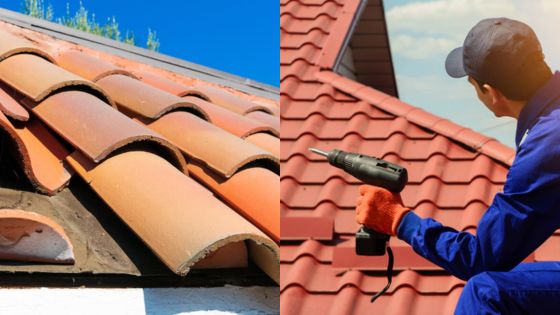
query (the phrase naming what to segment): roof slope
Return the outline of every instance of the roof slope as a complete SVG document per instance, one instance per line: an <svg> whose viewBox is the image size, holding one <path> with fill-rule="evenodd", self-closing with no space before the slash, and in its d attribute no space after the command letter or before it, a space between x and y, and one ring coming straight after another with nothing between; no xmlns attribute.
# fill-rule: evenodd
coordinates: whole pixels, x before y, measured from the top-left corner
<svg viewBox="0 0 560 315"><path fill-rule="evenodd" d="M254 264L275 281L279 281L279 174L279 109L276 100L249 94L194 77L189 77L62 40L0 21L0 134L7 137L15 161L22 166L22 172L38 191L57 197L69 190L77 196L83 194L74 188L82 179L169 270L183 277L192 269L245 268ZM22 268L29 271L71 273L89 272L143 275L144 266L131 267L127 256L118 248L125 246L116 239L107 243L123 262L97 261L105 267L100 268L82 261L86 257L96 257L104 245L90 246L89 241L73 244L78 254L76 267L53 268L40 266ZM59 205L58 216L51 218L70 230L71 241L90 238L79 234L104 230L95 224L95 229L83 226L92 223L66 219L67 205ZM76 217L94 209L80 209ZM112 238L104 232L98 238ZM1 265L0 270L11 270Z"/></svg>
<svg viewBox="0 0 560 315"><path fill-rule="evenodd" d="M354 208L359 182L341 171L332 167L323 159L308 152L308 146L328 150L335 148L376 156L406 167L409 172L409 184L402 193L404 203L423 217L430 217L459 230L475 233L477 223L497 192L501 191L515 151L499 142L401 101L389 95L346 78L317 63L323 55L334 54L325 43L332 40L331 35L342 30L333 30L341 13L349 3L355 5L354 1L328 1L293 0L281 2L281 118L282 122L281 137L281 308L283 314L304 314L313 312L339 314L389 313L422 314L429 308L431 314L452 314L464 283L446 273L438 267L414 253L410 246L394 237L390 240L395 256L395 269L399 271L389 292L370 305L369 298L385 285L386 257L360 257L355 255L353 236L358 227L355 221ZM553 249L560 239L556 234L529 257L528 261L559 259L560 255ZM295 38L299 38L299 46L285 44ZM314 36L316 28L321 31L321 36Z"/></svg>

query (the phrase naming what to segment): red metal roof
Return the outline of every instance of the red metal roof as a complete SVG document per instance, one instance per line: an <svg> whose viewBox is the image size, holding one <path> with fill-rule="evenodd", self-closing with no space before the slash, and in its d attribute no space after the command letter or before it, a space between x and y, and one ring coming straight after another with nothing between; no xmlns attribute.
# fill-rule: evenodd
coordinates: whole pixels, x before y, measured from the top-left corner
<svg viewBox="0 0 560 315"><path fill-rule="evenodd" d="M332 72L333 64L322 63L325 57L338 54L342 46L342 34L348 34L346 9L356 7L360 1L333 1L287 0L281 2L281 203L281 314L361 314L368 313L391 314L448 314L452 313L464 283L413 252L409 245L393 237L390 242L395 254L395 269L399 271L390 290L373 304L369 303L370 296L385 286L386 257L355 256L353 235L358 227L355 222L354 207L359 184L357 180L332 167L323 159L308 152L308 146L328 150L335 148L377 156L402 165L409 170L410 182L402 194L405 205L414 208L420 216L433 218L456 229L475 233L477 223L497 192L501 190L515 151L495 140L420 109L382 92ZM558 232L525 260L532 261L560 259L560 255L554 246L560 241Z"/></svg>

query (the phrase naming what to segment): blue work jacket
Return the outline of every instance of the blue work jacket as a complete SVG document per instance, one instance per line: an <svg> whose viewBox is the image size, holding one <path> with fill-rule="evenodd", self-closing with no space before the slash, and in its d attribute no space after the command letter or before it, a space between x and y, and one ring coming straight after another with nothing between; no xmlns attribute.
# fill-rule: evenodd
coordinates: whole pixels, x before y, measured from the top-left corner
<svg viewBox="0 0 560 315"><path fill-rule="evenodd" d="M398 229L398 237L411 245L416 252L459 278L466 280L479 273L486 271L507 271L516 266L553 234L555 230L560 228L560 72L556 72L552 77L528 102L519 114L516 132L516 156L509 170L503 191L495 195L492 203L479 222L475 236L467 232L459 232L430 218L422 219L411 211L405 216Z"/></svg>

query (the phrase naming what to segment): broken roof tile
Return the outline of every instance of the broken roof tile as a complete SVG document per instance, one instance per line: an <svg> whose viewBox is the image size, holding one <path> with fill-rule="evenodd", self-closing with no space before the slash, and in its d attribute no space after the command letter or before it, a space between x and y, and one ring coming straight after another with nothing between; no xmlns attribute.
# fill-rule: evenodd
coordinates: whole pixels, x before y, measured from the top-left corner
<svg viewBox="0 0 560 315"><path fill-rule="evenodd" d="M0 110L7 116L13 119L21 121L25 121L29 120L29 114L25 108L21 105L9 94L0 86Z"/></svg>
<svg viewBox="0 0 560 315"><path fill-rule="evenodd" d="M79 149L94 162L99 162L117 149L134 142L145 142L152 143L166 153L162 156L167 157L173 165L184 171L186 167L185 160L179 151L166 140L157 134L133 121L96 97L88 93L79 91L66 91L50 96L40 103L31 105L32 111L43 121L61 136Z"/></svg>
<svg viewBox="0 0 560 315"><path fill-rule="evenodd" d="M30 119L25 126L17 125L12 124L0 111L0 127L10 136L19 156L24 172L30 181L32 185L42 192L50 195L54 194L66 186L71 177L72 171L63 161L69 153L65 147L57 140L51 132L36 119Z"/></svg>
<svg viewBox="0 0 560 315"><path fill-rule="evenodd" d="M74 260L73 247L62 227L48 217L32 212L15 209L0 209L0 259L5 260L66 264L73 264Z"/></svg>
<svg viewBox="0 0 560 315"><path fill-rule="evenodd" d="M241 168L251 163L259 163L267 165L272 164L277 168L279 162L277 158L270 153L227 132L189 113L183 112L173 112L163 116L152 122L143 122L151 129L161 134L183 151L191 158L201 161L219 173L226 178L230 177Z"/></svg>
<svg viewBox="0 0 560 315"><path fill-rule="evenodd" d="M62 53L57 56L57 62L61 67L86 79L95 82L102 78L112 74L120 74L136 78L136 76L131 73L116 66L104 60L97 58L76 50L69 50Z"/></svg>
<svg viewBox="0 0 560 315"><path fill-rule="evenodd" d="M37 55L50 61L50 62L54 62L54 58L47 53L30 42L29 41L5 31L0 31L0 61L9 57L13 55L24 53L28 53Z"/></svg>
<svg viewBox="0 0 560 315"><path fill-rule="evenodd" d="M6 83L35 101L39 102L56 91L69 86L85 89L99 96L110 104L113 104L111 100L103 90L91 82L67 71L40 57L30 54L19 54L0 61L0 79Z"/></svg>
<svg viewBox="0 0 560 315"><path fill-rule="evenodd" d="M213 124L239 137L244 138L253 134L267 132L279 136L279 129L273 127L267 124L251 118L247 116L243 116L231 111L194 96L186 96L182 98L188 102L196 105L205 111Z"/></svg>
<svg viewBox="0 0 560 315"><path fill-rule="evenodd" d="M128 151L113 156L96 165L77 152L68 158L69 162L97 193L117 214L158 256L171 270L180 275L186 275L194 264L218 248L232 242L247 240L256 244L265 255L253 260L257 264L278 264L278 247L259 230L221 202L197 183L174 168L161 157L145 151ZM269 274L274 279L278 281L278 274ZM265 266L265 271L272 271Z"/></svg>
<svg viewBox="0 0 560 315"><path fill-rule="evenodd" d="M201 109L195 105L185 101L179 97L158 89L131 77L119 74L113 74L100 79L97 84L107 91L107 92L115 101L121 110L124 109L152 119L156 119L171 111L179 109L195 113L201 117L208 119L207 114Z"/></svg>

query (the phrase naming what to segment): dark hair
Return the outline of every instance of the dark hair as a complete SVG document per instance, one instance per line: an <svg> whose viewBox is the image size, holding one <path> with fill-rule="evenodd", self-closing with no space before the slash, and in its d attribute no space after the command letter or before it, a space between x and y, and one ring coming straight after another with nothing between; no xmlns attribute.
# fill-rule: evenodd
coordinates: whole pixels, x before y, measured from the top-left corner
<svg viewBox="0 0 560 315"><path fill-rule="evenodd" d="M487 84L499 90L503 95L512 100L523 101L527 101L549 80L553 73L544 60L544 55L540 52L538 52L529 56L516 73L508 80L500 82L482 82L473 77L472 78L483 92L484 92L483 84Z"/></svg>

